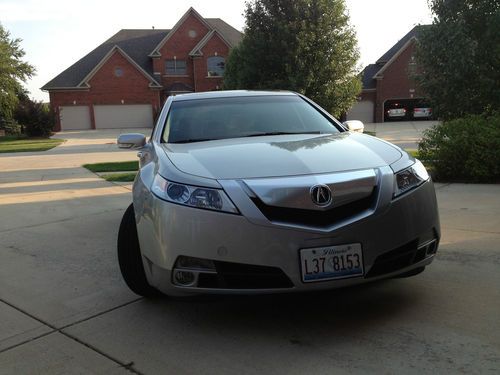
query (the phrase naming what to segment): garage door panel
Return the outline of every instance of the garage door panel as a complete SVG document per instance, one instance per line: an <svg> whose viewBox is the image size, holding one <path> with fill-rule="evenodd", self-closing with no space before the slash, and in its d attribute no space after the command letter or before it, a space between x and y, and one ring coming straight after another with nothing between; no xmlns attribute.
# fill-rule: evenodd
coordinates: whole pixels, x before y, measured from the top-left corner
<svg viewBox="0 0 500 375"><path fill-rule="evenodd" d="M61 130L84 130L91 129L90 111L88 106L60 106L59 109L59 113L61 125Z"/></svg>
<svg viewBox="0 0 500 375"><path fill-rule="evenodd" d="M140 104L136 105L94 105L94 116L96 125L96 129L115 128L137 128L152 127L153 123L153 119L152 106L148 104Z"/></svg>
<svg viewBox="0 0 500 375"><path fill-rule="evenodd" d="M365 123L374 123L374 102L367 100L363 100L356 103L347 114L347 120L359 120Z"/></svg>

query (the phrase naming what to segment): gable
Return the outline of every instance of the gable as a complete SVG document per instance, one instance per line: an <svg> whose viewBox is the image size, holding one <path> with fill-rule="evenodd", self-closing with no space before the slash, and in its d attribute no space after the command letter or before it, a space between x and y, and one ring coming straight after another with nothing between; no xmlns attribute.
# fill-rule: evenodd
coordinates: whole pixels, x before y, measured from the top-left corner
<svg viewBox="0 0 500 375"><path fill-rule="evenodd" d="M155 57L160 56L174 55L174 50L177 55L187 55L211 29L210 25L191 7L172 29L166 37L158 44L150 55Z"/></svg>
<svg viewBox="0 0 500 375"><path fill-rule="evenodd" d="M153 75L153 68L151 60L147 55L158 43L163 38L168 34L169 30L152 29L142 30L121 30L89 53L59 74L41 88L42 90L61 89L70 89L86 88L78 86L117 45L122 50L144 70L149 75Z"/></svg>
<svg viewBox="0 0 500 375"><path fill-rule="evenodd" d="M150 80L138 69L136 65L132 62L117 49L115 49L105 61L97 67L91 76L86 79L85 83L92 89L106 88L107 90L111 89L128 88L132 86L142 86L146 87L150 86Z"/></svg>
<svg viewBox="0 0 500 375"><path fill-rule="evenodd" d="M192 56L202 56L204 50L213 51L220 53L224 53L224 54L228 51L231 46L229 42L217 31L213 30L206 35L193 49L189 54Z"/></svg>
<svg viewBox="0 0 500 375"><path fill-rule="evenodd" d="M160 87L159 83L157 82L143 69L127 54L118 46L114 46L108 53L94 68L78 85L80 87L88 87L91 79L100 71L102 67L108 65L109 59L114 61L119 58L127 68L131 67L135 74L139 73L146 79L151 87Z"/></svg>
<svg viewBox="0 0 500 375"><path fill-rule="evenodd" d="M405 53L409 48L413 49L415 42L415 37L410 38L412 39L407 40L407 41L391 58L391 59L384 64L381 69L377 71L377 72L373 77L374 79L381 78L382 78L384 72L388 70L392 64L394 64L401 57L399 56L405 55Z"/></svg>

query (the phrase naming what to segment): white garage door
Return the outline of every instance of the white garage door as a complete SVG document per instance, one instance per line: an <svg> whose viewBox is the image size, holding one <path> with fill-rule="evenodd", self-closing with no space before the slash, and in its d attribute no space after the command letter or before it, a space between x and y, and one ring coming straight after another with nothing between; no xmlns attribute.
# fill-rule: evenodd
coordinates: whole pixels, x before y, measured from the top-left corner
<svg viewBox="0 0 500 375"><path fill-rule="evenodd" d="M365 123L374 123L374 104L372 101L364 100L365 101L360 101L356 103L348 113L347 116L347 120L359 120Z"/></svg>
<svg viewBox="0 0 500 375"><path fill-rule="evenodd" d="M140 104L136 105L94 105L94 114L96 129L113 128L137 128L152 127L153 123L153 119L152 106L147 104L145 105Z"/></svg>
<svg viewBox="0 0 500 375"><path fill-rule="evenodd" d="M91 124L89 108L88 106L60 106L59 109L59 113L61 124L61 130L76 130L91 129Z"/></svg>

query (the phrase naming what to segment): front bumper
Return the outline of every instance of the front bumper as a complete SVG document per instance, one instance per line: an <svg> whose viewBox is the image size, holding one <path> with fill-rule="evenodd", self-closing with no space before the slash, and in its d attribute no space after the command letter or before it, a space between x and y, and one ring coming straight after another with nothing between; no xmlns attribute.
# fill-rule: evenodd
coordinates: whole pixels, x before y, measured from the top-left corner
<svg viewBox="0 0 500 375"><path fill-rule="evenodd" d="M166 202L156 198L138 179L134 188L134 205L139 238L146 273L149 283L163 292L172 295L182 295L190 293L258 293L321 290L357 284L398 275L426 265L432 262L440 235L439 219L434 188L431 180L394 200L384 191L380 192L376 206L369 215L361 215L352 220L327 228L303 228L296 226L277 225L255 215L252 207L247 205L246 214L236 215L192 208ZM280 270L290 280L290 285L277 288L261 286L257 288L234 287L230 285L211 287L181 287L172 283L172 272L179 255L212 260L224 265L231 264L270 267ZM351 243L362 243L365 277L302 283L299 249L331 246ZM234 201L240 200L229 185L226 191ZM421 250L433 240L436 247L431 251ZM406 254L406 262L399 261ZM235 202L239 208L243 202Z"/></svg>

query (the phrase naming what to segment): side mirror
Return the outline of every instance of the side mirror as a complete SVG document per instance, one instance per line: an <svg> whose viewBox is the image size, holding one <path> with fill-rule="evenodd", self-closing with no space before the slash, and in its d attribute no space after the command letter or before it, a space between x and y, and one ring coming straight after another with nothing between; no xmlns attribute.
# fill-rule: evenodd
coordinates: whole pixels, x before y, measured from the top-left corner
<svg viewBox="0 0 500 375"><path fill-rule="evenodd" d="M344 122L343 125L347 127L349 131L357 132L362 133L364 132L364 123L358 120L350 120Z"/></svg>
<svg viewBox="0 0 500 375"><path fill-rule="evenodd" d="M142 148L146 143L146 139L145 135L138 133L127 133L125 134L121 134L118 138L117 142L119 148L135 149Z"/></svg>

